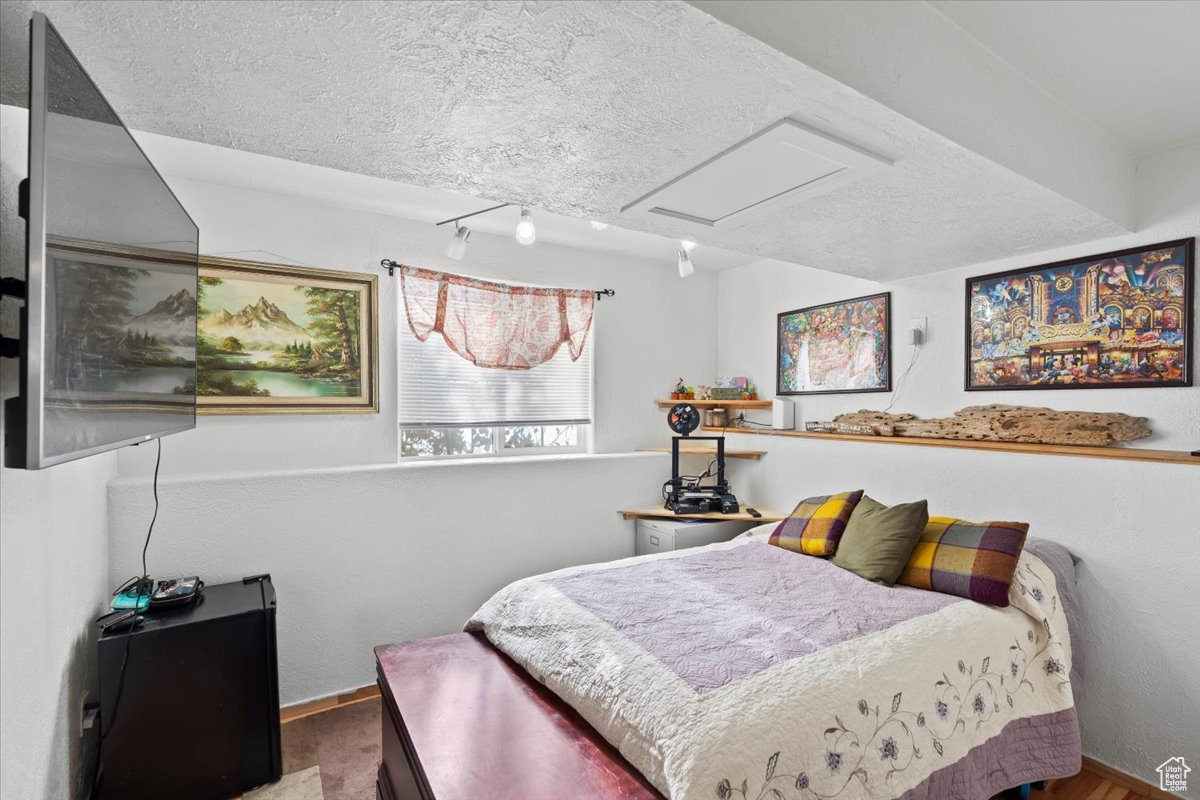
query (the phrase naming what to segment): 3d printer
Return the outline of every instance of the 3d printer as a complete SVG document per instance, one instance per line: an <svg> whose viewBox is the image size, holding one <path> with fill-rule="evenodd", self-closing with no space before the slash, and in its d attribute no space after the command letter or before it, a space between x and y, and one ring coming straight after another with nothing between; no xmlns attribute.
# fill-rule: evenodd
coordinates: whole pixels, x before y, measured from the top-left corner
<svg viewBox="0 0 1200 800"><path fill-rule="evenodd" d="M697 514L711 512L735 514L741 509L725 478L724 436L693 436L689 435L699 426L700 412L689 403L679 403L672 407L668 414L668 425L676 435L672 439L672 477L663 487L665 506L679 514ZM679 463L680 441L710 441L716 442L715 459L702 474L694 476L681 476ZM715 484L704 485L703 481L715 477Z"/></svg>

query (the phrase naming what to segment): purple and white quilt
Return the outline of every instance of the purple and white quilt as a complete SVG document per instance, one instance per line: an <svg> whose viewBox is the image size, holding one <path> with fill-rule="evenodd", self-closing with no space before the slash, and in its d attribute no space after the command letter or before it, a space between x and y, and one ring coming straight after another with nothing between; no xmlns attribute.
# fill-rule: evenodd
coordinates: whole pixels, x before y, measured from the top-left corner
<svg viewBox="0 0 1200 800"><path fill-rule="evenodd" d="M775 800L920 798L982 800L1019 783L1074 774L1080 767L1080 744L1071 686L1071 642L1053 571L1029 551L1021 555L1008 608L995 608L948 595L870 583L822 559L795 554L750 537L708 547L574 568L518 581L497 593L467 622L578 711L666 796L675 800Z"/></svg>

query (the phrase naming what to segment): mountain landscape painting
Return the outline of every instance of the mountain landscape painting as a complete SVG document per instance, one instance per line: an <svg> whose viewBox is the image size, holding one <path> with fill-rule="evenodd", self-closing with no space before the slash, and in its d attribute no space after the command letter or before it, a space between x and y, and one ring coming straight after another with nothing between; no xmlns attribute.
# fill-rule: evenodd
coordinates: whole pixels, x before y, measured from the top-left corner
<svg viewBox="0 0 1200 800"><path fill-rule="evenodd" d="M70 405L88 402L103 403L115 402L180 405L195 386L194 352L197 314L195 269L165 259L133 258L120 252L63 246L48 247L48 287L46 367L46 389L49 402Z"/></svg>
<svg viewBox="0 0 1200 800"><path fill-rule="evenodd" d="M375 411L375 276L202 257L199 294L197 394L202 413L321 412Z"/></svg>

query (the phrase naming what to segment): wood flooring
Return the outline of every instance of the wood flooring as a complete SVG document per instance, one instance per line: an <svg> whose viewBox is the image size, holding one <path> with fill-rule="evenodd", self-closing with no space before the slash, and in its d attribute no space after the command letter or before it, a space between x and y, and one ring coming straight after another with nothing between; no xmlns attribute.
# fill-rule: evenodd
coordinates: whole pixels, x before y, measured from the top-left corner
<svg viewBox="0 0 1200 800"><path fill-rule="evenodd" d="M1104 778L1091 771L1085 766L1084 770L1072 777L1049 782L1044 790L1034 790L1031 794L1031 800L1151 800L1148 795L1138 793Z"/></svg>

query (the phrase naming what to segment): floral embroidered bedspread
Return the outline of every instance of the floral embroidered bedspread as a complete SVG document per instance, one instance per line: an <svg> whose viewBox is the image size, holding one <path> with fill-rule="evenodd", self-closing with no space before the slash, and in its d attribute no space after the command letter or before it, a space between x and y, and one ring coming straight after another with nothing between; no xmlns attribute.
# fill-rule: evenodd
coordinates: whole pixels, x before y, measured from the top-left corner
<svg viewBox="0 0 1200 800"><path fill-rule="evenodd" d="M572 706L664 794L674 800L790 800L794 798L983 800L1012 785L1071 774L1079 769L1080 747L1070 680L1071 644L1053 572L1029 551L1020 558L1007 609L931 592L872 584L822 559L803 556L748 538L729 543L570 569L518 581L497 593L467 622Z"/></svg>

